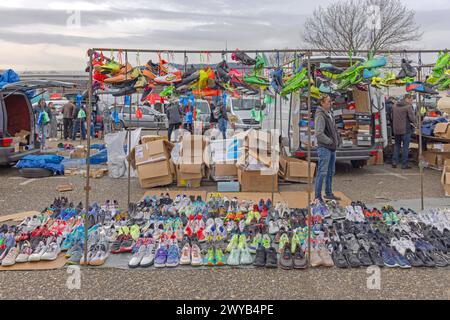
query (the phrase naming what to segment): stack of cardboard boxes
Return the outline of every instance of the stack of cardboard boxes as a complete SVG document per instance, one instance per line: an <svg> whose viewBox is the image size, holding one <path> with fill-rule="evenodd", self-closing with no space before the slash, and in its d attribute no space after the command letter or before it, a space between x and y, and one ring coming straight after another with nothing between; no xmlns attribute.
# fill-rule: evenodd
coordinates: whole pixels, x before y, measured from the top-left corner
<svg viewBox="0 0 450 320"><path fill-rule="evenodd" d="M242 151L241 148L242 147L241 140L234 138L235 139L217 140L209 141L205 155L205 163L208 169L210 178L215 181L235 181L238 177L238 170L236 164L238 158Z"/></svg>
<svg viewBox="0 0 450 320"><path fill-rule="evenodd" d="M135 166L136 166L140 184L142 188L153 188L153 187L170 185L173 181L175 170L170 158L170 153L173 147L173 146L170 142L163 140L155 140L136 146L135 149Z"/></svg>
<svg viewBox="0 0 450 320"><path fill-rule="evenodd" d="M438 142L428 144L427 148L428 150L423 153L424 160L427 162L429 168L431 168L439 170L443 170L445 161L446 159L450 159L450 143ZM438 123L435 127L434 132L434 136L441 139L449 139L450 142L450 123Z"/></svg>
<svg viewBox="0 0 450 320"><path fill-rule="evenodd" d="M184 135L182 139L179 162L176 169L177 175L177 187L191 187L193 188L200 187L201 181L205 172L204 167L203 154L205 146L205 141L203 136L199 135Z"/></svg>
<svg viewBox="0 0 450 320"><path fill-rule="evenodd" d="M274 191L278 191L278 169L279 165L277 155L279 152L278 148L272 142L272 137L269 132L253 130L249 130L242 135L237 137L242 139L244 147L241 155L237 162L238 168L238 180L240 184L242 192L271 192L273 187Z"/></svg>

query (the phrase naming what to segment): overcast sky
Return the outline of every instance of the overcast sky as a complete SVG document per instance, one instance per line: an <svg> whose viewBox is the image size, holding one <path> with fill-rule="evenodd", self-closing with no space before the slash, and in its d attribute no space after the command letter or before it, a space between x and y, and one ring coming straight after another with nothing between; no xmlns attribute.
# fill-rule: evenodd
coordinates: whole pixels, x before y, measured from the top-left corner
<svg viewBox="0 0 450 320"><path fill-rule="evenodd" d="M13 68L21 71L30 70L83 70L86 64L86 49L92 47L145 48L152 49L224 49L227 43L229 49L256 49L293 48L301 47L301 29L306 18L319 5L325 6L334 0L258 0L254 1L230 0L83 0L68 1L58 0L3 0L0 4L0 46L2 53L0 68ZM424 33L422 41L409 45L415 48L450 48L450 0L402 0L406 5L416 11L416 20L421 26ZM67 10L80 10L79 15ZM150 57L142 55L141 60L145 61ZM198 56L190 60L199 60Z"/></svg>

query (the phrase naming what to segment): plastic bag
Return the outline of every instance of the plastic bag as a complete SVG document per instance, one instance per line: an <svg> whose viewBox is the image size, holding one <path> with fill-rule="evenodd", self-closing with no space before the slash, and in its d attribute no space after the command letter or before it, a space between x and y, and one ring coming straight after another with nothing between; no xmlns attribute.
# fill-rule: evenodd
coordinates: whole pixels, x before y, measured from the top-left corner
<svg viewBox="0 0 450 320"><path fill-rule="evenodd" d="M108 134L105 137L105 142L107 146L108 168L109 176L113 178L120 178L124 176L126 171L126 155L124 149L124 143L127 132L125 131L120 131L120 132Z"/></svg>

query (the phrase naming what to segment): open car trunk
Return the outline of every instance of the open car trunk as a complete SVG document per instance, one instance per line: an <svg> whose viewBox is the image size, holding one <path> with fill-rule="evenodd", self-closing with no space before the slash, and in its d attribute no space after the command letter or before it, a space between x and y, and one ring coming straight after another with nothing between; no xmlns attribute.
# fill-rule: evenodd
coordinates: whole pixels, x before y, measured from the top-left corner
<svg viewBox="0 0 450 320"><path fill-rule="evenodd" d="M11 95L3 94L3 100L5 111L4 115L6 122L6 129L4 132L4 137L14 137L18 133L23 130L30 132L30 136L28 138L28 145L34 142L32 138L34 133L33 111L28 99L24 93L17 92Z"/></svg>

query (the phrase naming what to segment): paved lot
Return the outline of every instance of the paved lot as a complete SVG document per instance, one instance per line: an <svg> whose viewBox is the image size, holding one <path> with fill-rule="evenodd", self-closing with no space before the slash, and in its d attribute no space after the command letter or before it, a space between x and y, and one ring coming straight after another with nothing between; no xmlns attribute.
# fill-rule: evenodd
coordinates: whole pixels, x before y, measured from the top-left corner
<svg viewBox="0 0 450 320"><path fill-rule="evenodd" d="M448 285L450 278L450 269L381 270L381 290L368 290L366 269L351 270L329 269L314 269L302 272L275 270L237 269L207 270L177 269L171 270L127 270L105 269L83 269L81 275L81 290L68 290L66 286L68 274L66 269L50 271L22 272L0 272L0 281L3 289L0 294L0 298L79 299L187 299L236 299L240 298L263 299L307 299L428 299L450 299ZM335 190L343 192L353 199L371 203L387 203L391 200L420 198L418 169L404 171L386 166L367 167L355 170L346 164L339 164L335 181ZM12 168L0 168L0 215L32 210L41 210L59 195L55 188L59 184L69 182L75 184L75 190L66 194L75 202L83 201L85 197L83 190L85 179L78 177L66 177L29 180L18 177L17 171ZM105 177L92 181L93 188L91 197L93 201L103 202L107 199L117 199L121 205L127 202L127 179L115 180ZM440 172L426 169L424 181L425 197L440 198L444 196L440 182ZM137 179L132 179L132 201L138 201L145 192L139 187ZM280 190L306 190L306 185L282 185ZM215 186L211 185L205 188L213 192Z"/></svg>

